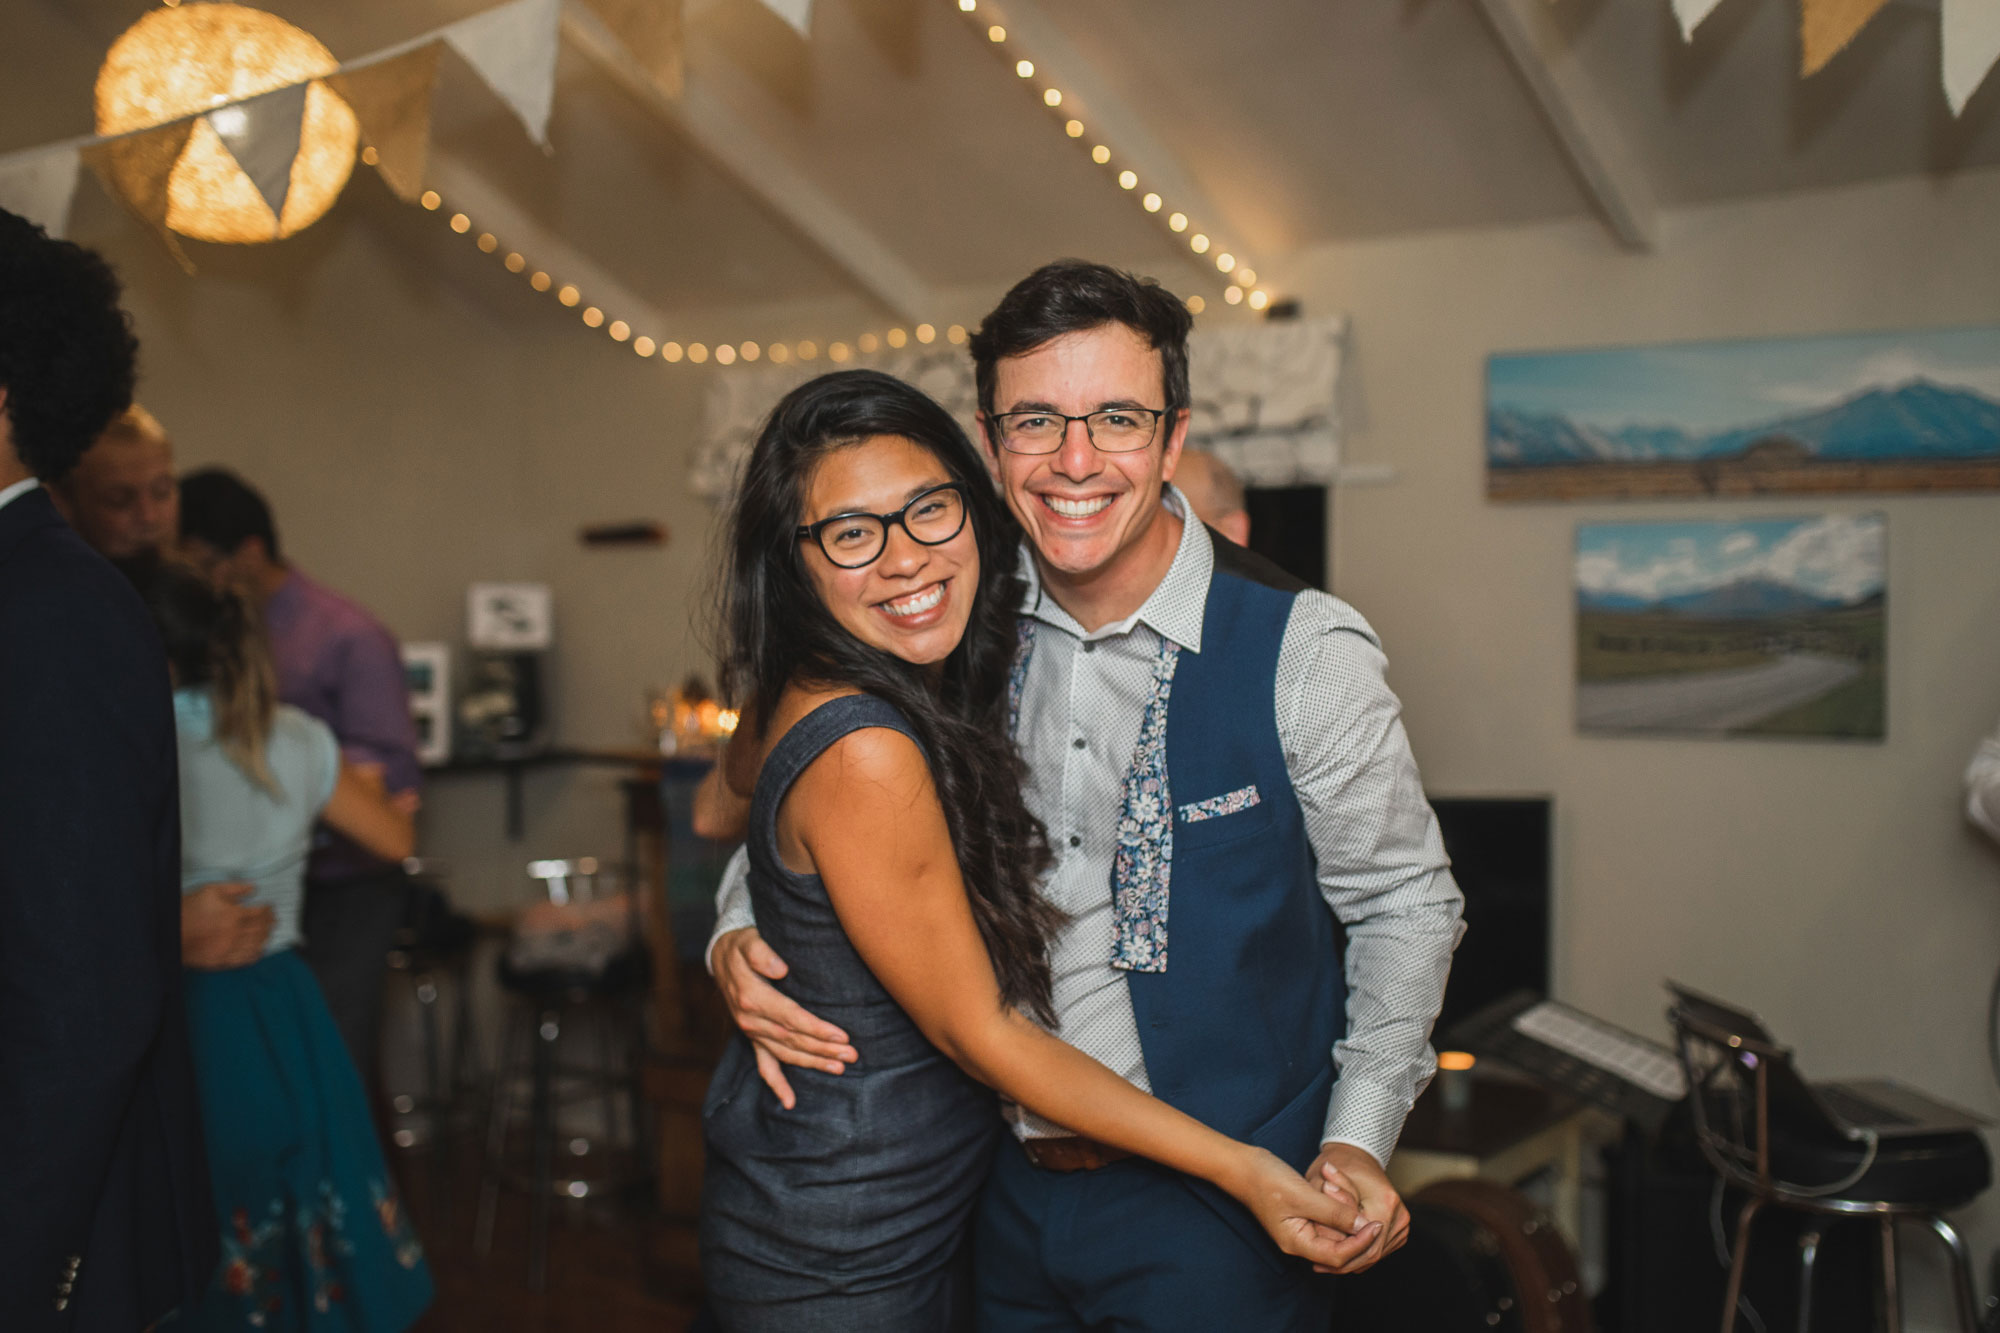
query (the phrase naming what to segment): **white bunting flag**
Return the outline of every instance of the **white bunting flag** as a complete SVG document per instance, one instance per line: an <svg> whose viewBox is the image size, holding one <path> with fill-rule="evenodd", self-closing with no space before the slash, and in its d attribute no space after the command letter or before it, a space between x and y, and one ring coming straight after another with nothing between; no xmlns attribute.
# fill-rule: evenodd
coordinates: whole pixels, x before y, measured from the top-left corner
<svg viewBox="0 0 2000 1333"><path fill-rule="evenodd" d="M1953 114L1958 116L2000 58L2000 0L1942 0L1941 36L1943 85Z"/></svg>
<svg viewBox="0 0 2000 1333"><path fill-rule="evenodd" d="M781 18L802 36L809 36L810 20L813 0L761 0L765 7Z"/></svg>
<svg viewBox="0 0 2000 1333"><path fill-rule="evenodd" d="M1679 25L1684 42L1691 42L1695 30L1720 4L1722 0L1672 0L1672 8Z"/></svg>
<svg viewBox="0 0 2000 1333"><path fill-rule="evenodd" d="M281 222L290 187L292 167L298 153L309 83L299 83L211 112L204 118L272 210L274 235Z"/></svg>
<svg viewBox="0 0 2000 1333"><path fill-rule="evenodd" d="M81 160L76 148L67 144L49 148L22 152L0 157L0 206L41 226L50 236L62 238L66 233Z"/></svg>
<svg viewBox="0 0 2000 1333"><path fill-rule="evenodd" d="M489 86L513 110L535 142L545 147L553 97L561 0L518 0L443 28L443 38L471 64Z"/></svg>

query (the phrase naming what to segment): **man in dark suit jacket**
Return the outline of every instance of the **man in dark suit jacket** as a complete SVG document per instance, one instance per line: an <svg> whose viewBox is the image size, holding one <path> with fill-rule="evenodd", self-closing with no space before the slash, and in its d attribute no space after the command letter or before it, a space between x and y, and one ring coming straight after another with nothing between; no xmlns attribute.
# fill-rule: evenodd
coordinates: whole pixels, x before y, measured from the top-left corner
<svg viewBox="0 0 2000 1333"><path fill-rule="evenodd" d="M217 1244L180 991L178 768L168 674L160 641L131 585L64 524L39 482L59 480L131 396L136 352L111 272L97 256L0 210L0 1325L13 1333L136 1333L201 1293L213 1268Z"/></svg>

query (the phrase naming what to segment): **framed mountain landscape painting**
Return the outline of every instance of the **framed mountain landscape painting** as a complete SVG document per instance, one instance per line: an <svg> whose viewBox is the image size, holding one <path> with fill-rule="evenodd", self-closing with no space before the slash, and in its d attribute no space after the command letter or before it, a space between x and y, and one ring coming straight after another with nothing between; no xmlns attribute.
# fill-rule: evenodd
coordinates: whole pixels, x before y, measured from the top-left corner
<svg viewBox="0 0 2000 1333"><path fill-rule="evenodd" d="M1737 736L1809 736L1880 740L1885 735L1885 520L1879 513L1692 522L1605 523L1578 526L1575 557L1578 727L1584 733Z"/></svg>
<svg viewBox="0 0 2000 1333"><path fill-rule="evenodd" d="M1496 354L1488 362L1486 445L1488 497L1496 500L1523 501L2000 489L2000 326L1576 351Z"/></svg>

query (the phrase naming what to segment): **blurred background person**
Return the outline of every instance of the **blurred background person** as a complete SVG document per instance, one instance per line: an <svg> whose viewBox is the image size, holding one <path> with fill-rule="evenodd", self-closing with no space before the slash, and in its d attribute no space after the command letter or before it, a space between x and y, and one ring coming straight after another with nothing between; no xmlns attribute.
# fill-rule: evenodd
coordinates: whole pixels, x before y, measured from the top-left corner
<svg viewBox="0 0 2000 1333"><path fill-rule="evenodd" d="M1218 457L1203 449L1187 447L1182 450L1180 465L1173 478L1173 485L1185 495L1199 520L1239 546L1248 546L1250 534L1250 519L1246 509L1245 488L1236 473Z"/></svg>
<svg viewBox="0 0 2000 1333"><path fill-rule="evenodd" d="M374 767L402 810L414 814L420 777L416 734L398 640L359 604L315 582L284 559L270 508L259 492L224 469L204 469L181 479L180 532L184 552L209 578L242 591L262 618L276 672L278 698L328 725L349 762ZM358 1069L371 1088L377 1080L376 1054L388 954L405 909L407 885L399 864L324 828L320 830L307 871L303 948Z"/></svg>
<svg viewBox="0 0 2000 1333"><path fill-rule="evenodd" d="M159 422L142 406L135 404L113 419L66 477L50 486L51 498L83 539L109 559L121 560L172 545L177 539L179 512L172 443Z"/></svg>
<svg viewBox="0 0 2000 1333"><path fill-rule="evenodd" d="M312 1327L309 1310L331 1314L329 1327L397 1333L415 1320L432 1298L422 1252L384 1166L363 1087L313 975L297 953L304 872L316 819L322 819L383 859L400 860L413 850L412 818L386 799L378 776L344 761L331 730L294 707L279 704L267 643L245 598L177 560L154 557L125 565L161 633L172 674L182 796L179 883L188 890L218 879L247 881L277 919L259 957L243 966L188 973L186 999L222 1258L205 1293L174 1327L205 1331Z"/></svg>
<svg viewBox="0 0 2000 1333"><path fill-rule="evenodd" d="M12 1333L134 1333L195 1298L213 1269L215 1239L181 993L177 768L167 668L158 637L129 585L64 523L42 486L61 482L109 421L130 404L137 352L113 273L98 256L0 209L0 1322Z"/></svg>

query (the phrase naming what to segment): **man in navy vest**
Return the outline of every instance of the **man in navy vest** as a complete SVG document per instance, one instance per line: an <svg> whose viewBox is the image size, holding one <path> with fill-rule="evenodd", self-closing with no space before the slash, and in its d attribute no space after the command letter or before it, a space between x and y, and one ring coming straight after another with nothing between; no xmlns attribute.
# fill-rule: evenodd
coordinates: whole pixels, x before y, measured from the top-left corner
<svg viewBox="0 0 2000 1333"><path fill-rule="evenodd" d="M1030 768L1027 797L1059 856L1042 891L1073 918L1051 951L1060 1036L1132 1081L1227 1134L1268 1148L1357 1201L1363 1219L1339 1245L1337 1272L1360 1272L1403 1241L1409 1219L1383 1170L1411 1105L1435 1068L1428 1040L1460 929L1461 902L1384 674L1385 658L1361 615L1202 527L1171 482L1188 428L1187 310L1161 287L1103 266L1067 260L1041 269L1011 290L972 339L984 433L996 473L1032 547L1013 693L1015 734ZM1020 1151L999 1154L980 1208L975 1241L980 1327L992 1330L1326 1328L1333 1285L1275 1249L1244 1209L1202 1184L1012 1109ZM766 985L784 966L757 936L739 895L727 892L711 964L772 1085L789 1103L781 1062L837 1071L857 1056L843 1036Z"/></svg>

